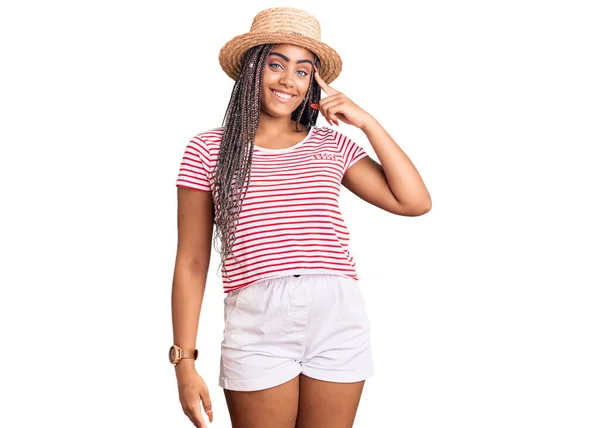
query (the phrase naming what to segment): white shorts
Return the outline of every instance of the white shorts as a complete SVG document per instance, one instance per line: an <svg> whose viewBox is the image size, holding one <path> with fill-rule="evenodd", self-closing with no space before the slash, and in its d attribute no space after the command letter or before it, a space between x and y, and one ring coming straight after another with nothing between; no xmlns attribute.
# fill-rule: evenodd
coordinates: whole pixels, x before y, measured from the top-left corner
<svg viewBox="0 0 600 428"><path fill-rule="evenodd" d="M294 378L301 373L312 378L334 382L354 382L364 380L374 372L370 341L370 326L362 294L356 280L341 275L311 274L289 275L259 281L249 286L228 293L224 300L224 337L222 343L219 385L225 389L241 391L255 391L279 385Z"/></svg>

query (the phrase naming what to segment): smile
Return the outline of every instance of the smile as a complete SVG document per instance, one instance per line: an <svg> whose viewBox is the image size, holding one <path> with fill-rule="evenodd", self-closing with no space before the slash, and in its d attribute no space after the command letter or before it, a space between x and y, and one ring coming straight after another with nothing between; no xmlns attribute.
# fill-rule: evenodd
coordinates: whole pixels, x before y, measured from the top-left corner
<svg viewBox="0 0 600 428"><path fill-rule="evenodd" d="M271 93L272 92L276 99L280 101L281 102L288 102L296 95L293 95L270 89Z"/></svg>

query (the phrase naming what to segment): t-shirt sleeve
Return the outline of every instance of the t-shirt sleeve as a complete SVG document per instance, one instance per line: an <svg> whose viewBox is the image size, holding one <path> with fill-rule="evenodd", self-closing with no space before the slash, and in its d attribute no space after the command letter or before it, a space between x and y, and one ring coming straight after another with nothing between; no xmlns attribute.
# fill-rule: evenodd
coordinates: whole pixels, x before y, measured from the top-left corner
<svg viewBox="0 0 600 428"><path fill-rule="evenodd" d="M359 160L369 155L362 147L346 136L340 134L340 150L342 154L344 167L344 173L355 163Z"/></svg>
<svg viewBox="0 0 600 428"><path fill-rule="evenodd" d="M176 186L186 187L202 191L211 191L209 175L209 168L210 160L209 151L205 141L198 137L194 137L187 145L184 152L176 182Z"/></svg>

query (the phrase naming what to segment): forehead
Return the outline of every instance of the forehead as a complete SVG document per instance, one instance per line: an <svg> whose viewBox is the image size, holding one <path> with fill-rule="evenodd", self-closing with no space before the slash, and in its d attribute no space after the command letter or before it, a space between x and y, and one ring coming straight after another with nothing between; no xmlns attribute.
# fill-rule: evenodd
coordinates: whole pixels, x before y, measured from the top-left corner
<svg viewBox="0 0 600 428"><path fill-rule="evenodd" d="M306 59L313 60L315 56L311 51L305 48L296 45L290 44L277 44L273 46L272 52L277 52L283 54L293 60Z"/></svg>

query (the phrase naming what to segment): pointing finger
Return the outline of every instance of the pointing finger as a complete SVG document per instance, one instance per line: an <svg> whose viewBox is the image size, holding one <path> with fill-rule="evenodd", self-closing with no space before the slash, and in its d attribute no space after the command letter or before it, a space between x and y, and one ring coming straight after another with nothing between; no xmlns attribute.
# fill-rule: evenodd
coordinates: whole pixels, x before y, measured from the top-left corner
<svg viewBox="0 0 600 428"><path fill-rule="evenodd" d="M315 71L314 73L315 79L323 91L328 95L332 95L338 93L335 89L328 85L321 77L318 69L316 66L314 67Z"/></svg>

